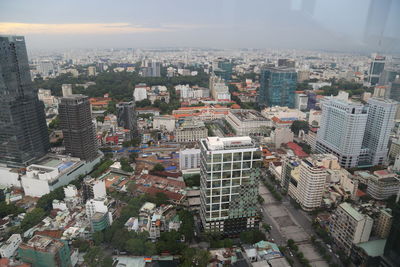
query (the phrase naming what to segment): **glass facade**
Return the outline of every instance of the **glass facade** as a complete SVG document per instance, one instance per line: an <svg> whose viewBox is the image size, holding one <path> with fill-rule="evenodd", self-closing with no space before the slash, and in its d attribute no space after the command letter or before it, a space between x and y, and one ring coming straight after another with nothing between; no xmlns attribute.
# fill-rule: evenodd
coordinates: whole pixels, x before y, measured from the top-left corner
<svg viewBox="0 0 400 267"><path fill-rule="evenodd" d="M49 148L49 143L43 103L37 99L37 92L32 85L24 37L18 36L0 36L0 145L0 163L13 167L19 167L28 165L34 160L44 155Z"/></svg>
<svg viewBox="0 0 400 267"><path fill-rule="evenodd" d="M295 108L295 93L297 86L297 74L294 69L288 68L268 68L261 71L260 87L259 94L259 105L263 107L268 106L286 106L291 108Z"/></svg>

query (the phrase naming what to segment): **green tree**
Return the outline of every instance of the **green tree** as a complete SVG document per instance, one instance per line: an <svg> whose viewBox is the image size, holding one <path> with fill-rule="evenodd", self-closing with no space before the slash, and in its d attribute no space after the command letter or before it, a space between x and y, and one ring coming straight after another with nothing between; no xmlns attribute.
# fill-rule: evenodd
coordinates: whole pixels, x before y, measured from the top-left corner
<svg viewBox="0 0 400 267"><path fill-rule="evenodd" d="M153 171L157 172L162 171L166 170L165 169L165 168L162 164L158 163L156 164L155 164L152 170Z"/></svg>
<svg viewBox="0 0 400 267"><path fill-rule="evenodd" d="M162 192L157 192L155 195L155 199L154 201L157 206L159 206L163 204L167 204L168 202L168 198L166 194Z"/></svg>
<svg viewBox="0 0 400 267"><path fill-rule="evenodd" d="M187 248L183 251L181 261L180 267L191 267L193 266L206 267L211 259L211 256L209 252L205 250L198 249L192 248Z"/></svg>
<svg viewBox="0 0 400 267"><path fill-rule="evenodd" d="M307 121L297 120L293 122L291 126L291 131L296 135L298 135L300 130L304 130L307 133L309 129L309 126Z"/></svg>
<svg viewBox="0 0 400 267"><path fill-rule="evenodd" d="M140 255L144 255L145 251L145 245L143 240L135 238L134 238L127 240L125 246L126 249L130 254L138 256Z"/></svg>
<svg viewBox="0 0 400 267"><path fill-rule="evenodd" d="M21 223L21 227L24 232L37 224L42 221L46 214L44 210L41 208L36 208L29 212L27 213Z"/></svg>
<svg viewBox="0 0 400 267"><path fill-rule="evenodd" d="M84 256L84 263L89 267L99 267L97 266L106 267L111 267L113 262L111 257L105 255L101 248L96 246L89 248L87 252Z"/></svg>
<svg viewBox="0 0 400 267"><path fill-rule="evenodd" d="M98 246L99 245L104 241L104 233L100 231L96 232L92 235L92 237L94 244Z"/></svg>
<svg viewBox="0 0 400 267"><path fill-rule="evenodd" d="M18 207L15 205L11 203L12 204L8 204L4 201L1 201L0 204L0 217L2 218L8 215L12 214L14 215L25 212L26 211L22 208Z"/></svg>

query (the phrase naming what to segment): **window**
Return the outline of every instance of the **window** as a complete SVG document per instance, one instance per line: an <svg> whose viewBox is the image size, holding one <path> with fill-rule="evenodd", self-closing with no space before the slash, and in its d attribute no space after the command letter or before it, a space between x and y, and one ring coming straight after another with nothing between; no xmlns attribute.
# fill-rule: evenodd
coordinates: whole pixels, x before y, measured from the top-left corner
<svg viewBox="0 0 400 267"><path fill-rule="evenodd" d="M221 154L213 154L213 160L214 164L216 162L221 162L222 156Z"/></svg>
<svg viewBox="0 0 400 267"><path fill-rule="evenodd" d="M232 161L232 154L231 153L227 153L223 155L223 160L224 162L228 162Z"/></svg>
<svg viewBox="0 0 400 267"><path fill-rule="evenodd" d="M242 159L242 153L240 152L235 152L233 156L233 160L236 161L241 161Z"/></svg>

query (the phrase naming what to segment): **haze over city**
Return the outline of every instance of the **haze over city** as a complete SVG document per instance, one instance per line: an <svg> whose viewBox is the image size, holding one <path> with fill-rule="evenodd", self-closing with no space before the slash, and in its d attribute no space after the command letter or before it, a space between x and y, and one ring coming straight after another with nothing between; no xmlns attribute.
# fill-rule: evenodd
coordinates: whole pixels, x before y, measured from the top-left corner
<svg viewBox="0 0 400 267"><path fill-rule="evenodd" d="M374 50L382 52L399 52L400 21L398 17L400 10L400 1L381 1L381 7L374 7L369 0L338 1L320 0L285 0L277 1L253 0L249 1L227 0L186 1L182 0L166 1L66 1L0 1L0 32L6 34L18 34L25 35L31 49L100 48L115 48L138 47L146 48L163 47L244 48L275 48L312 49L355 52L370 52ZM369 33L376 35L372 41L366 37ZM374 20L374 27L368 26L368 19Z"/></svg>

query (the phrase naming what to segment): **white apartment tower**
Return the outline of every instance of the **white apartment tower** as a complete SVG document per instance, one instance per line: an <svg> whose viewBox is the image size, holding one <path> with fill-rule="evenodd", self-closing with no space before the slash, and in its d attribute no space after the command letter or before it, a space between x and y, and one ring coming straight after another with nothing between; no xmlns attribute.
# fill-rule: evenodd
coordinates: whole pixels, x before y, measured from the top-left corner
<svg viewBox="0 0 400 267"><path fill-rule="evenodd" d="M370 98L367 103L368 109L367 127L366 127L362 146L364 150L364 155L361 156L359 165L382 165L386 160L388 152L388 144L391 131L394 127L396 111L397 111L397 102L389 99L374 98Z"/></svg>
<svg viewBox="0 0 400 267"><path fill-rule="evenodd" d="M210 137L200 140L201 155L200 165L201 183L200 187L201 191L201 210L200 215L205 232L220 232L226 235L231 235L239 233L248 229L258 228L259 220L257 213L257 203L258 189L261 161L261 148L253 143L252 139L247 136L245 137L230 137L224 138L214 137Z"/></svg>
<svg viewBox="0 0 400 267"><path fill-rule="evenodd" d="M359 157L361 153L363 138L367 122L368 110L364 105L341 100L330 97L331 98L326 98L322 101L322 112L320 128L317 134L316 151L318 153L331 153L338 157L341 167L350 168L357 166Z"/></svg>

